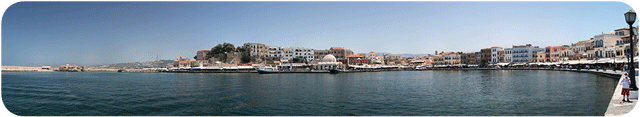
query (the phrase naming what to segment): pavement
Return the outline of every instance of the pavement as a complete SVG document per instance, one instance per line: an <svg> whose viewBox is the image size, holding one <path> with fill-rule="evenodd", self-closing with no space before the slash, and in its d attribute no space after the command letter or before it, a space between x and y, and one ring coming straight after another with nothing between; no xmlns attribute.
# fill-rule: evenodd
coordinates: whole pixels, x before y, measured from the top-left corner
<svg viewBox="0 0 640 117"><path fill-rule="evenodd" d="M629 98L632 102L630 103L626 102L622 102L623 96L621 95L622 89L622 83L620 83L622 79L619 79L618 84L615 89L606 112L604 116L622 116L627 114L631 112L637 103L638 101L637 97L636 99ZM614 72L610 70L603 72L602 70L598 71L592 70L587 70L593 72L597 72L615 75L621 75L624 73L619 71L615 72ZM634 114L636 113L631 113Z"/></svg>

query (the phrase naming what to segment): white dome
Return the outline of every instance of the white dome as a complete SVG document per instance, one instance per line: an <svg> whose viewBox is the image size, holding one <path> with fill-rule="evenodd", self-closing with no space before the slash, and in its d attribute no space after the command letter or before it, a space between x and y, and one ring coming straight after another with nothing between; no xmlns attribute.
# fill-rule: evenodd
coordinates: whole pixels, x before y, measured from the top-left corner
<svg viewBox="0 0 640 117"><path fill-rule="evenodd" d="M322 60L322 62L337 62L335 57L331 54L329 54L325 56L324 57Z"/></svg>

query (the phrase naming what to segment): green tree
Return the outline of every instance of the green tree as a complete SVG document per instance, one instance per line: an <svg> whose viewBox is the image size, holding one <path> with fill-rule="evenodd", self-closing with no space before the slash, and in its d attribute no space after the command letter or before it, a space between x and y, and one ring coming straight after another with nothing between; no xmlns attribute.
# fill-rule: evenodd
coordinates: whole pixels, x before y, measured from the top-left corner
<svg viewBox="0 0 640 117"><path fill-rule="evenodd" d="M238 47L237 50L238 53L239 51L241 58L241 62L244 63L248 63L252 61L252 56L251 58L250 53L247 48L242 47Z"/></svg>
<svg viewBox="0 0 640 117"><path fill-rule="evenodd" d="M213 58L218 58L225 57L224 53L226 52L228 53L232 52L236 50L235 46L233 44L224 42L223 44L219 44L215 46L211 49L211 52L207 53L205 57L206 59Z"/></svg>

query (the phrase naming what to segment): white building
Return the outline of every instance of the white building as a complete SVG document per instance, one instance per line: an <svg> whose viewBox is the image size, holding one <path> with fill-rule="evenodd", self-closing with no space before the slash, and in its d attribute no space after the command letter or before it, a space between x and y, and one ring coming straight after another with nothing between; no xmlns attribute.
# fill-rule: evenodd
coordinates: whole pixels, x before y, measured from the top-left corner
<svg viewBox="0 0 640 117"><path fill-rule="evenodd" d="M504 58L503 62L511 63L512 61L512 48L505 48L504 51Z"/></svg>
<svg viewBox="0 0 640 117"><path fill-rule="evenodd" d="M611 47L615 46L618 40L621 40L622 35L608 34L601 34L599 35L595 35L594 38L594 48L607 47Z"/></svg>
<svg viewBox="0 0 640 117"><path fill-rule="evenodd" d="M309 48L297 47L291 47L289 48L293 53L293 57L291 58L301 58L305 59L309 61L312 61L314 58L314 49Z"/></svg>
<svg viewBox="0 0 640 117"><path fill-rule="evenodd" d="M273 47L269 47L268 50L268 56L271 57L284 57L284 55L283 48L281 47L275 46L271 46Z"/></svg>
<svg viewBox="0 0 640 117"><path fill-rule="evenodd" d="M503 51L503 48L498 46L493 46L495 47L491 47L491 58L490 63L492 64L496 64L500 62L501 62L500 57L500 52Z"/></svg>
<svg viewBox="0 0 640 117"><path fill-rule="evenodd" d="M344 67L344 65L336 60L336 58L331 54L327 54L329 55L325 55L323 59L319 62L317 64L313 64L313 67L311 67L315 70L322 70L339 69L343 69Z"/></svg>
<svg viewBox="0 0 640 117"><path fill-rule="evenodd" d="M537 61L537 52L545 51L544 50L544 48L539 48L539 46L532 46L531 44L527 44L525 45L513 46L512 50L511 48L512 62L517 63L532 63Z"/></svg>
<svg viewBox="0 0 640 117"><path fill-rule="evenodd" d="M282 47L273 46L268 48L268 57L278 57L285 60L293 60L293 58L300 58L305 59L311 61L314 59L314 49L309 48L297 47L284 48Z"/></svg>

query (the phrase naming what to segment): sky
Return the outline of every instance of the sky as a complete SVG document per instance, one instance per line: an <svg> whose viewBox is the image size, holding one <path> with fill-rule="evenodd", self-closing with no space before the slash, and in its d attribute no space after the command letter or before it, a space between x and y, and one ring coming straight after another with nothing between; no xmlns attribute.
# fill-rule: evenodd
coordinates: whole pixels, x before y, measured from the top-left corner
<svg viewBox="0 0 640 117"><path fill-rule="evenodd" d="M627 27L623 14L632 8L623 2L19 2L7 7L2 17L1 33L2 65L16 66L37 65L59 65L70 63L90 65L161 60L172 60L179 56L193 57L199 49L209 49L218 44L226 42L239 46L247 42L260 43L272 46L288 47L292 46L319 49L327 49L331 47L347 47L357 53L380 52L399 54L432 54L436 51L476 52L483 48L495 46L508 47L515 45L531 44L542 47L566 45L591 38L595 35L609 32L619 28Z"/></svg>

